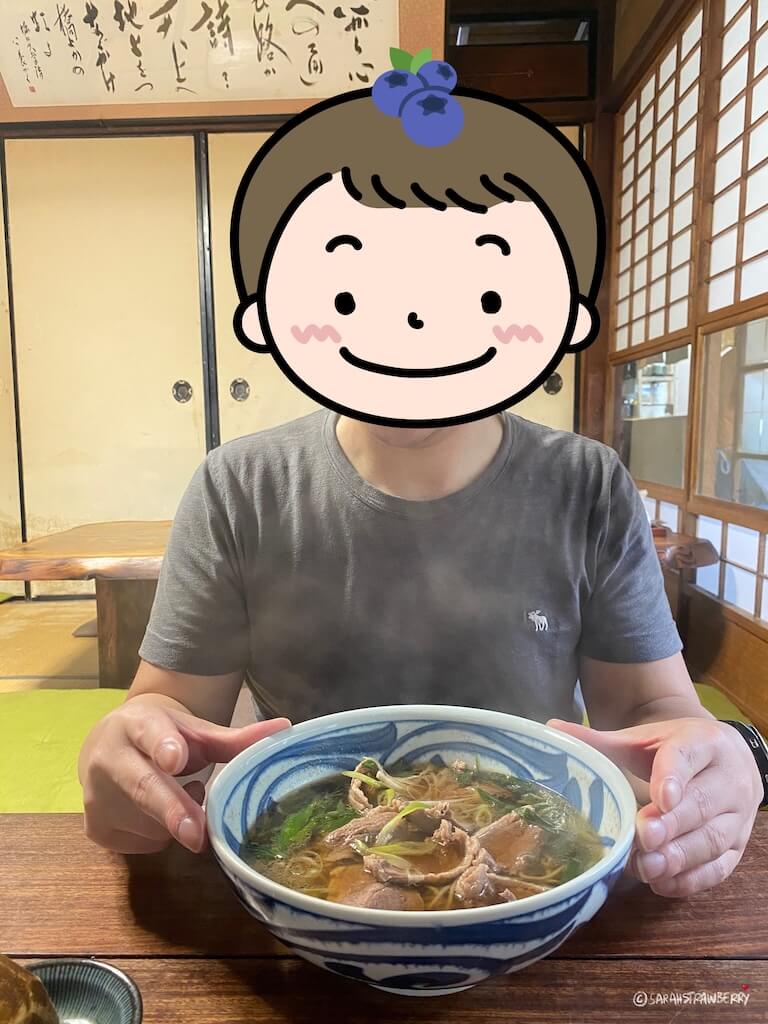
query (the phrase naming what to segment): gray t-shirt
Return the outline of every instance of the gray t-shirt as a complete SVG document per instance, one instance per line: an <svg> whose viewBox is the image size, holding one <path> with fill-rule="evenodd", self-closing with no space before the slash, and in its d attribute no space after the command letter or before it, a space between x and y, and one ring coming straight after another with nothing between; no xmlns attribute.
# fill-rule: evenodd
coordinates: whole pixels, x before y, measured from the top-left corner
<svg viewBox="0 0 768 1024"><path fill-rule="evenodd" d="M194 474L176 514L140 656L155 665L191 674L216 675L243 669L262 717L286 716L295 722L341 710L386 704L427 703L484 707L543 721L551 717L582 721L578 687L578 653L609 662L645 662L669 657L682 647L669 607L646 513L635 484L612 448L581 436L553 430L505 412L502 444L484 472L462 490L437 500L413 501L384 494L363 479L347 459L335 436L336 414L323 409L290 423L231 441L210 452Z"/></svg>

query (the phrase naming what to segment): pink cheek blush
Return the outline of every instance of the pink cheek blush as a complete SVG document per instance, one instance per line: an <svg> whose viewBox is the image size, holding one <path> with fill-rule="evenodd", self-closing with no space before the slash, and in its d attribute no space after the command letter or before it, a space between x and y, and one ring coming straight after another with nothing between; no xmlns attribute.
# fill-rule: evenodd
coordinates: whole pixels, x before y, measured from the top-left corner
<svg viewBox="0 0 768 1024"><path fill-rule="evenodd" d="M543 343L543 336L535 326L528 324L524 326L513 324L506 328L497 325L493 329L494 336L503 344L507 344L515 339L522 341L532 340L536 343Z"/></svg>
<svg viewBox="0 0 768 1024"><path fill-rule="evenodd" d="M299 343L304 344L308 343L313 338L321 342L328 339L337 344L341 342L341 337L337 330L331 325L325 325L321 327L315 324L311 324L302 329L297 325L291 326L291 334Z"/></svg>

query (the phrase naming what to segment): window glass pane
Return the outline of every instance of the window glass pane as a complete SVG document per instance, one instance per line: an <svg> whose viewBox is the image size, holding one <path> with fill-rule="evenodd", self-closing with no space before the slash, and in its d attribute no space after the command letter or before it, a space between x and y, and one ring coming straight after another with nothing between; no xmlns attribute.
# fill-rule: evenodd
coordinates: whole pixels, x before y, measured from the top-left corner
<svg viewBox="0 0 768 1024"><path fill-rule="evenodd" d="M657 159L654 187L654 214L656 215L667 208L670 200L671 178L671 150L667 150L664 154Z"/></svg>
<svg viewBox="0 0 768 1024"><path fill-rule="evenodd" d="M694 45L701 39L702 29L702 12L699 12L685 31L682 38L681 45L681 56L685 56Z"/></svg>
<svg viewBox="0 0 768 1024"><path fill-rule="evenodd" d="M665 313L663 310L653 313L649 318L649 325L648 332L649 340L659 337L665 333Z"/></svg>
<svg viewBox="0 0 768 1024"><path fill-rule="evenodd" d="M639 127L638 138L640 142L646 139L653 127L654 121L654 108L651 106L641 119Z"/></svg>
<svg viewBox="0 0 768 1024"><path fill-rule="evenodd" d="M659 504L659 513L658 517L663 523L671 528L675 532L677 532L678 526L679 510L678 506L668 502L661 501Z"/></svg>
<svg viewBox="0 0 768 1024"><path fill-rule="evenodd" d="M696 80L699 74L701 50L698 46L681 67L679 75L679 90L681 95L685 93Z"/></svg>
<svg viewBox="0 0 768 1024"><path fill-rule="evenodd" d="M662 62L659 69L658 82L659 87L663 86L668 80L673 73L677 66L677 46L675 45L668 53Z"/></svg>
<svg viewBox="0 0 768 1024"><path fill-rule="evenodd" d="M686 328L688 321L688 299L677 302L670 306L669 311L669 331L672 332Z"/></svg>
<svg viewBox="0 0 768 1024"><path fill-rule="evenodd" d="M652 311L656 311L660 309L665 305L666 299L666 278L662 278L651 286L650 293L650 307Z"/></svg>
<svg viewBox="0 0 768 1024"><path fill-rule="evenodd" d="M719 152L741 135L744 129L745 105L745 99L743 96L731 109L721 116L718 126L717 141L717 151Z"/></svg>
<svg viewBox="0 0 768 1024"><path fill-rule="evenodd" d="M626 245L620 250L619 259L619 269L621 273L629 268L631 259L631 245Z"/></svg>
<svg viewBox="0 0 768 1024"><path fill-rule="evenodd" d="M640 172L646 168L650 162L652 150L652 140L648 139L644 144L642 144L638 152L638 172Z"/></svg>
<svg viewBox="0 0 768 1024"><path fill-rule="evenodd" d="M709 289L709 312L713 311L733 303L734 299L735 277L734 270L715 278L710 282Z"/></svg>
<svg viewBox="0 0 768 1024"><path fill-rule="evenodd" d="M725 270L732 268L736 263L737 241L737 229L733 228L725 234L715 239L711 244L710 267L710 274L714 276Z"/></svg>
<svg viewBox="0 0 768 1024"><path fill-rule="evenodd" d="M657 153L661 153L672 140L674 127L674 118L673 114L669 114L663 122L658 126L656 136L656 149Z"/></svg>
<svg viewBox="0 0 768 1024"><path fill-rule="evenodd" d="M630 288L630 273L625 273L619 277L618 294L620 299L626 298L628 296Z"/></svg>
<svg viewBox="0 0 768 1024"><path fill-rule="evenodd" d="M752 124L757 121L768 112L768 76L766 76L753 88L752 97L752 105L750 119Z"/></svg>
<svg viewBox="0 0 768 1024"><path fill-rule="evenodd" d="M647 311L647 293L646 289L642 289L633 295L632 306L632 317L634 321L641 317L644 317Z"/></svg>
<svg viewBox="0 0 768 1024"><path fill-rule="evenodd" d="M628 328L624 327L616 331L616 350L624 350L628 345L629 332Z"/></svg>
<svg viewBox="0 0 768 1024"><path fill-rule="evenodd" d="M654 97L656 90L656 75L654 72L644 86L640 96L640 111L644 111L651 103Z"/></svg>
<svg viewBox="0 0 768 1024"><path fill-rule="evenodd" d="M760 319L751 324L731 327L703 338L703 375L701 447L697 457L697 492L705 496L763 509L768 509L768 361L762 348L768 320ZM736 543L742 543L746 533L738 537Z"/></svg>
<svg viewBox="0 0 768 1024"><path fill-rule="evenodd" d="M637 262L646 258L648 250L648 237L649 233L648 229L642 230L644 231L639 232L635 239L635 259Z"/></svg>
<svg viewBox="0 0 768 1024"><path fill-rule="evenodd" d="M666 116L672 109L675 93L675 83L672 79L664 88L659 95L657 102L657 118L660 120Z"/></svg>
<svg viewBox="0 0 768 1024"><path fill-rule="evenodd" d="M636 146L636 135L637 137L636 129L632 129L625 139L623 145L623 153L622 160L625 161L635 152Z"/></svg>
<svg viewBox="0 0 768 1024"><path fill-rule="evenodd" d="M745 300L768 291L768 256L763 256L742 265L741 299Z"/></svg>
<svg viewBox="0 0 768 1024"><path fill-rule="evenodd" d="M722 521L720 520L701 515L697 517L696 537L710 541L718 554L721 555L722 551Z"/></svg>
<svg viewBox="0 0 768 1024"><path fill-rule="evenodd" d="M629 320L629 300L622 301L617 304L617 324L620 326L626 324Z"/></svg>
<svg viewBox="0 0 768 1024"><path fill-rule="evenodd" d="M643 500L649 520L649 522L656 518L656 510L657 504L656 499L648 497L643 497Z"/></svg>
<svg viewBox="0 0 768 1024"><path fill-rule="evenodd" d="M620 422L619 438L616 446L622 460L635 478L679 488L683 485L690 373L690 346L683 347L621 365L615 369L615 391L617 406L617 418Z"/></svg>
<svg viewBox="0 0 768 1024"><path fill-rule="evenodd" d="M646 340L645 319L634 322L632 326L631 335L632 344L635 345L640 344Z"/></svg>
<svg viewBox="0 0 768 1024"><path fill-rule="evenodd" d="M670 302L674 302L688 295L689 291L689 265L687 264L672 273L670 280Z"/></svg>
<svg viewBox="0 0 768 1024"><path fill-rule="evenodd" d="M715 192L718 193L738 179L741 173L743 140L739 140L739 142L726 152L719 156L717 160L715 178Z"/></svg>
<svg viewBox="0 0 768 1024"><path fill-rule="evenodd" d="M652 277L655 279L666 273L668 261L668 246L665 245L653 253L651 260L651 269Z"/></svg>
<svg viewBox="0 0 768 1024"><path fill-rule="evenodd" d="M695 146L696 140L697 123L694 121L683 131L678 136L675 148L675 164L677 167L693 154Z"/></svg>
<svg viewBox="0 0 768 1024"><path fill-rule="evenodd" d="M625 134L635 123L637 115L637 100L633 100L626 112L624 116L624 125L623 134Z"/></svg>
<svg viewBox="0 0 768 1024"><path fill-rule="evenodd" d="M678 108L678 125L680 128L684 126L697 114L699 90L697 85L680 101Z"/></svg>
<svg viewBox="0 0 768 1024"><path fill-rule="evenodd" d="M768 0L758 0L757 17L757 28L760 29L768 20Z"/></svg>
<svg viewBox="0 0 768 1024"><path fill-rule="evenodd" d="M650 204L649 200L645 200L637 207L635 221L637 230L644 228L648 225L650 209Z"/></svg>
<svg viewBox="0 0 768 1024"><path fill-rule="evenodd" d="M755 571L757 570L759 535L758 531L730 523L727 527L727 556L728 561L737 563Z"/></svg>
<svg viewBox="0 0 768 1024"><path fill-rule="evenodd" d="M718 563L714 565L696 569L696 585L716 596L719 596L719 581L720 567Z"/></svg>
<svg viewBox="0 0 768 1024"><path fill-rule="evenodd" d="M632 218L631 215L625 218L621 223L620 228L620 245L624 245L631 241L632 233Z"/></svg>
<svg viewBox="0 0 768 1024"><path fill-rule="evenodd" d="M764 579L763 583L762 604L760 614L760 618L768 622L768 584Z"/></svg>
<svg viewBox="0 0 768 1024"><path fill-rule="evenodd" d="M755 57L754 76L757 77L768 65L768 33L764 33L758 39L755 45Z"/></svg>
<svg viewBox="0 0 768 1024"><path fill-rule="evenodd" d="M768 320L761 320L746 325L745 359L745 363L752 364L764 362L768 363Z"/></svg>
<svg viewBox="0 0 768 1024"><path fill-rule="evenodd" d="M725 7L725 12L724 19L726 24L730 21L740 8L743 6L744 0L726 0Z"/></svg>
<svg viewBox="0 0 768 1024"><path fill-rule="evenodd" d="M740 192L740 186L735 186L716 200L713 205L712 226L712 233L717 234L737 222L739 210Z"/></svg>
<svg viewBox="0 0 768 1024"><path fill-rule="evenodd" d="M637 290L645 286L647 277L647 264L644 262L636 265L633 272L633 289Z"/></svg>
<svg viewBox="0 0 768 1024"><path fill-rule="evenodd" d="M768 120L757 125L750 133L750 139L748 159L748 170L750 170L768 157Z"/></svg>
<svg viewBox="0 0 768 1024"><path fill-rule="evenodd" d="M748 63L748 53L745 52L728 72L724 74L721 80L720 95L719 101L721 110L730 104L746 87Z"/></svg>
<svg viewBox="0 0 768 1024"><path fill-rule="evenodd" d="M767 165L749 175L747 179L746 212L747 215L768 204L768 163Z"/></svg>
<svg viewBox="0 0 768 1024"><path fill-rule="evenodd" d="M737 606L750 614L754 614L756 590L756 575L726 563L724 570L724 591L723 596L725 601Z"/></svg>
<svg viewBox="0 0 768 1024"><path fill-rule="evenodd" d="M693 196L690 195L675 205L673 212L672 233L676 234L685 228L690 226L692 221L693 201Z"/></svg>
<svg viewBox="0 0 768 1024"><path fill-rule="evenodd" d="M695 158L691 157L688 162L678 169L675 176L675 190L674 197L677 199L692 189L694 185L694 172Z"/></svg>
<svg viewBox="0 0 768 1024"><path fill-rule="evenodd" d="M652 246L655 250L660 245L667 241L669 236L669 215L665 213L654 222L652 232Z"/></svg>
<svg viewBox="0 0 768 1024"><path fill-rule="evenodd" d="M749 39L751 12L748 7L744 12L726 33L723 40L722 62L721 66L725 67L747 43Z"/></svg>
<svg viewBox="0 0 768 1024"><path fill-rule="evenodd" d="M637 184L637 200L640 201L644 199L648 196L650 189L650 176L651 178L650 170L646 170L639 178Z"/></svg>
<svg viewBox="0 0 768 1024"><path fill-rule="evenodd" d="M744 225L743 247L742 258L746 260L768 250L768 209L747 220ZM765 290L768 290L768 281L766 281Z"/></svg>

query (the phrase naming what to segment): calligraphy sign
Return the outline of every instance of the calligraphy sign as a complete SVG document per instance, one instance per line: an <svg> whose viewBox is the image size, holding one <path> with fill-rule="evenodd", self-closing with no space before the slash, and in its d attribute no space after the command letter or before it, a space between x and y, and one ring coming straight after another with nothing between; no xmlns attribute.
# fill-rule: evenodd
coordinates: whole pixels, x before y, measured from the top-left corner
<svg viewBox="0 0 768 1024"><path fill-rule="evenodd" d="M0 70L11 104L17 108L290 99L315 99L371 84L389 65L389 47L399 45L400 33L398 0L209 0L0 0Z"/></svg>

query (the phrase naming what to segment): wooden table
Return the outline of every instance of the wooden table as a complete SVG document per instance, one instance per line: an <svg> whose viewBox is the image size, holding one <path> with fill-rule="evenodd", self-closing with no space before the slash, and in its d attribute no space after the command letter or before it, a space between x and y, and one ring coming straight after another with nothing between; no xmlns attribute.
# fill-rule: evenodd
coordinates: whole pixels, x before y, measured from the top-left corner
<svg viewBox="0 0 768 1024"><path fill-rule="evenodd" d="M241 908L209 854L194 856L176 845L160 855L124 857L100 850L83 837L80 815L0 815L0 950L22 961L62 955L96 955L126 970L139 984L145 1004L145 1024L326 1024L373 1024L437 1022L444 1024L618 1024L764 1024L768 1019L768 920L764 902L768 884L768 814L761 812L742 862L728 880L714 890L683 900L662 898L627 877L623 891L614 890L599 914L549 957L519 973L492 979L465 993L449 997L420 998L391 996L323 971L294 956ZM748 1004L658 1006L656 992L739 993L749 985ZM649 1005L635 1006L636 992L647 993Z"/></svg>
<svg viewBox="0 0 768 1024"><path fill-rule="evenodd" d="M86 525L31 541L0 552L0 579L33 581L56 580L95 580L97 607L96 633L99 643L99 685L105 687L129 687L138 666L138 651L147 626L172 521L140 522L127 521ZM665 586L674 614L678 611L680 600L680 571L715 563L719 557L709 542L670 533L666 538L654 537L656 549L665 571ZM77 633L89 635L85 628Z"/></svg>
<svg viewBox="0 0 768 1024"><path fill-rule="evenodd" d="M90 524L30 541L0 552L0 579L34 581L61 580L95 580L96 590L100 686L118 688L130 686L139 663L138 652L148 621L172 521L127 521Z"/></svg>

